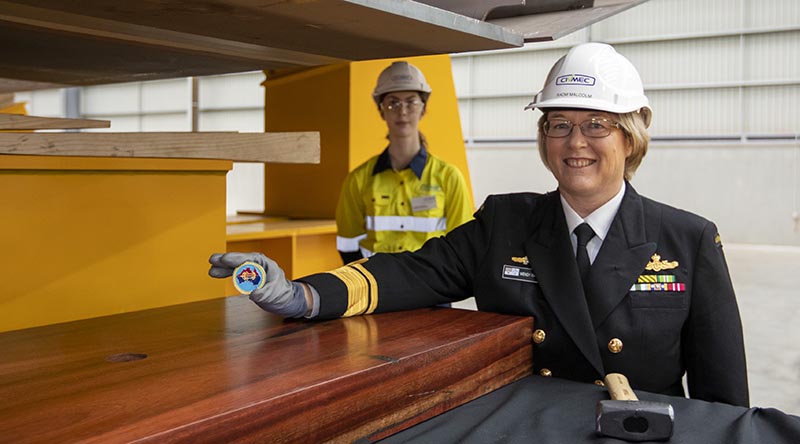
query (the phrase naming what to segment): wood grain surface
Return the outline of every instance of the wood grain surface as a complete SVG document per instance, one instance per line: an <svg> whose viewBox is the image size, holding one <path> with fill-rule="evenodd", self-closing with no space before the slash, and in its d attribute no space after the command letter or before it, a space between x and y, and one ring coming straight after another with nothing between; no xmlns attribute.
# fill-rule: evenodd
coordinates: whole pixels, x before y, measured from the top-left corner
<svg viewBox="0 0 800 444"><path fill-rule="evenodd" d="M97 132L93 133L0 133L0 154L74 156L103 157L212 159L252 162L320 163L320 137L318 132L274 132L268 133L204 132L164 132L112 133Z"/></svg>
<svg viewBox="0 0 800 444"><path fill-rule="evenodd" d="M50 129L74 129L97 128L110 128L110 121L106 120L82 119L60 118L54 118L24 115L6 114L0 113L0 130L27 130Z"/></svg>
<svg viewBox="0 0 800 444"><path fill-rule="evenodd" d="M0 443L273 443L372 442L429 418L532 373L531 319L455 309L435 308L318 322L283 320L262 311L243 296L199 302L4 333L0 335Z"/></svg>

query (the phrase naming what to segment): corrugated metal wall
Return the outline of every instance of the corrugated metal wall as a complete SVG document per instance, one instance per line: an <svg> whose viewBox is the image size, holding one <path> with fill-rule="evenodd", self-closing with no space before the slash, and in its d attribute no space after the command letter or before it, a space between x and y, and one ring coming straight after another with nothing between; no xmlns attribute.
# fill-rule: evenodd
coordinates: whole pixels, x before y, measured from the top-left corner
<svg viewBox="0 0 800 444"><path fill-rule="evenodd" d="M453 55L454 74L477 202L489 194L516 191L544 191L555 188L555 182L539 161L535 146L535 123L540 113L521 110L543 83L549 67L574 44L588 40L611 43L638 67L654 112L651 149L633 183L641 193L714 219L729 242L800 245L800 84L800 2L793 0L652 0L559 40L507 51Z"/></svg>

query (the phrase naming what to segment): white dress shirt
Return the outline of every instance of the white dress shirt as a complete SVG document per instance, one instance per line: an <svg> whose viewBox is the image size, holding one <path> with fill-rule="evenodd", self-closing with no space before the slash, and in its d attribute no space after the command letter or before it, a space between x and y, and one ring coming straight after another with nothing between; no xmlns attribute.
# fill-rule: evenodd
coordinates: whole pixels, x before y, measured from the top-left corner
<svg viewBox="0 0 800 444"><path fill-rule="evenodd" d="M573 230L579 225L584 222L588 223L595 233L595 236L591 239L587 245L587 250L591 264L593 263L607 235L614 218L621 204L624 194L626 185L623 181L620 191L610 200L583 219L576 213L562 196L560 197L573 249L574 254L577 250L577 238Z"/></svg>

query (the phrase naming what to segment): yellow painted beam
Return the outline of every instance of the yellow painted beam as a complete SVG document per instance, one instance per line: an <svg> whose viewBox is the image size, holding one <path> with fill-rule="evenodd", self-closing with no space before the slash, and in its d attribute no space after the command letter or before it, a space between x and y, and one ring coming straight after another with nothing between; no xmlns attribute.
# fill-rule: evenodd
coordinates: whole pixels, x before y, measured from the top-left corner
<svg viewBox="0 0 800 444"><path fill-rule="evenodd" d="M0 199L3 203L3 216L0 220L0 243L4 252L0 259L0 332L224 296L224 283L207 276L207 259L210 253L225 250L225 177L232 164L228 161L121 159L94 159L0 155Z"/></svg>

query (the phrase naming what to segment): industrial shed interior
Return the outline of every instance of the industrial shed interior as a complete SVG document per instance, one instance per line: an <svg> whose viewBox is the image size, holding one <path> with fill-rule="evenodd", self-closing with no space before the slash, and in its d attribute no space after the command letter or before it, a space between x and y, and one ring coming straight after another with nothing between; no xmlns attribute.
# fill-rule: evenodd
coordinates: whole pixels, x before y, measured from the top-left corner
<svg viewBox="0 0 800 444"><path fill-rule="evenodd" d="M649 99L656 111L651 129L652 149L634 182L638 189L660 200L707 215L721 225L729 242L800 246L800 198L797 157L800 87L800 5L795 1L651 0L551 42L534 42L517 49L451 54L453 74L476 205L491 193L553 189L554 181L543 168L535 150L535 115L521 110L540 87L550 65L571 46L584 40L611 43L640 69ZM195 117L198 131L263 131L264 117L263 71L197 78L197 103L192 102L192 81L185 78L65 89L51 89L17 93L17 100L28 102L28 114L44 116L74 116L111 120L112 127L102 131L190 131ZM263 210L262 165L237 163L228 178L228 213Z"/></svg>
<svg viewBox="0 0 800 444"><path fill-rule="evenodd" d="M338 23L291 28L301 21L298 2L277 2L286 27L269 31L293 49L265 48L255 41L233 45L221 38L233 25L194 39L175 29L144 37L144 22L119 30L111 28L122 8L84 23L94 52L111 56L116 47L96 44L103 41L163 48L154 61L170 68L145 74L86 66L94 81L80 81L81 65L63 57L63 83L53 67L42 68L24 82L6 75L23 53L37 51L38 39L80 28L78 15L58 2L0 1L0 35L12 40L47 22L46 32L7 52L0 66L0 113L111 122L63 130L69 133L164 133L183 143L178 133L205 133L287 137L299 154L278 153L280 160L222 158L114 159L107 157L0 156L0 186L10 212L0 229L13 257L0 261L11 297L0 298L0 333L213 299L235 293L230 283L211 283L206 275L206 253L216 251L270 251L291 279L340 265L335 246L334 200L345 173L385 147L384 130L370 94L378 72L394 60L409 60L423 68L435 89L420 130L431 139L430 150L458 166L468 180L476 209L491 194L555 190L556 182L542 164L536 146L536 124L541 112L522 110L541 87L550 67L575 44L589 41L610 43L639 69L654 114L648 155L631 182L637 191L656 200L700 214L717 223L724 242L744 324L752 404L800 416L800 331L796 321L800 308L793 282L800 258L800 1L788 0L595 0L593 7L562 11L538 11L526 26L514 16L485 17L485 10L464 8L440 17L435 6L459 4L442 0L421 1L423 9L403 9L403 2L322 1L314 19L323 24L334 8L345 8L373 23L351 34L339 33ZM26 277L44 257L50 259L47 284L33 285ZM183 52L192 54L190 76L168 62ZM252 2L223 2L231 16ZM179 14L197 13L177 2L167 1ZM139 11L144 18L159 2L145 1ZM348 338L357 337L372 325L348 331ZM335 40L322 42L323 31L337 32ZM255 34L256 23L242 27L241 34ZM60 186L67 200L47 190ZM439 39L425 39L425 32L441 33ZM259 65L259 56L271 59L267 67ZM118 270L137 270L135 278Z"/></svg>

